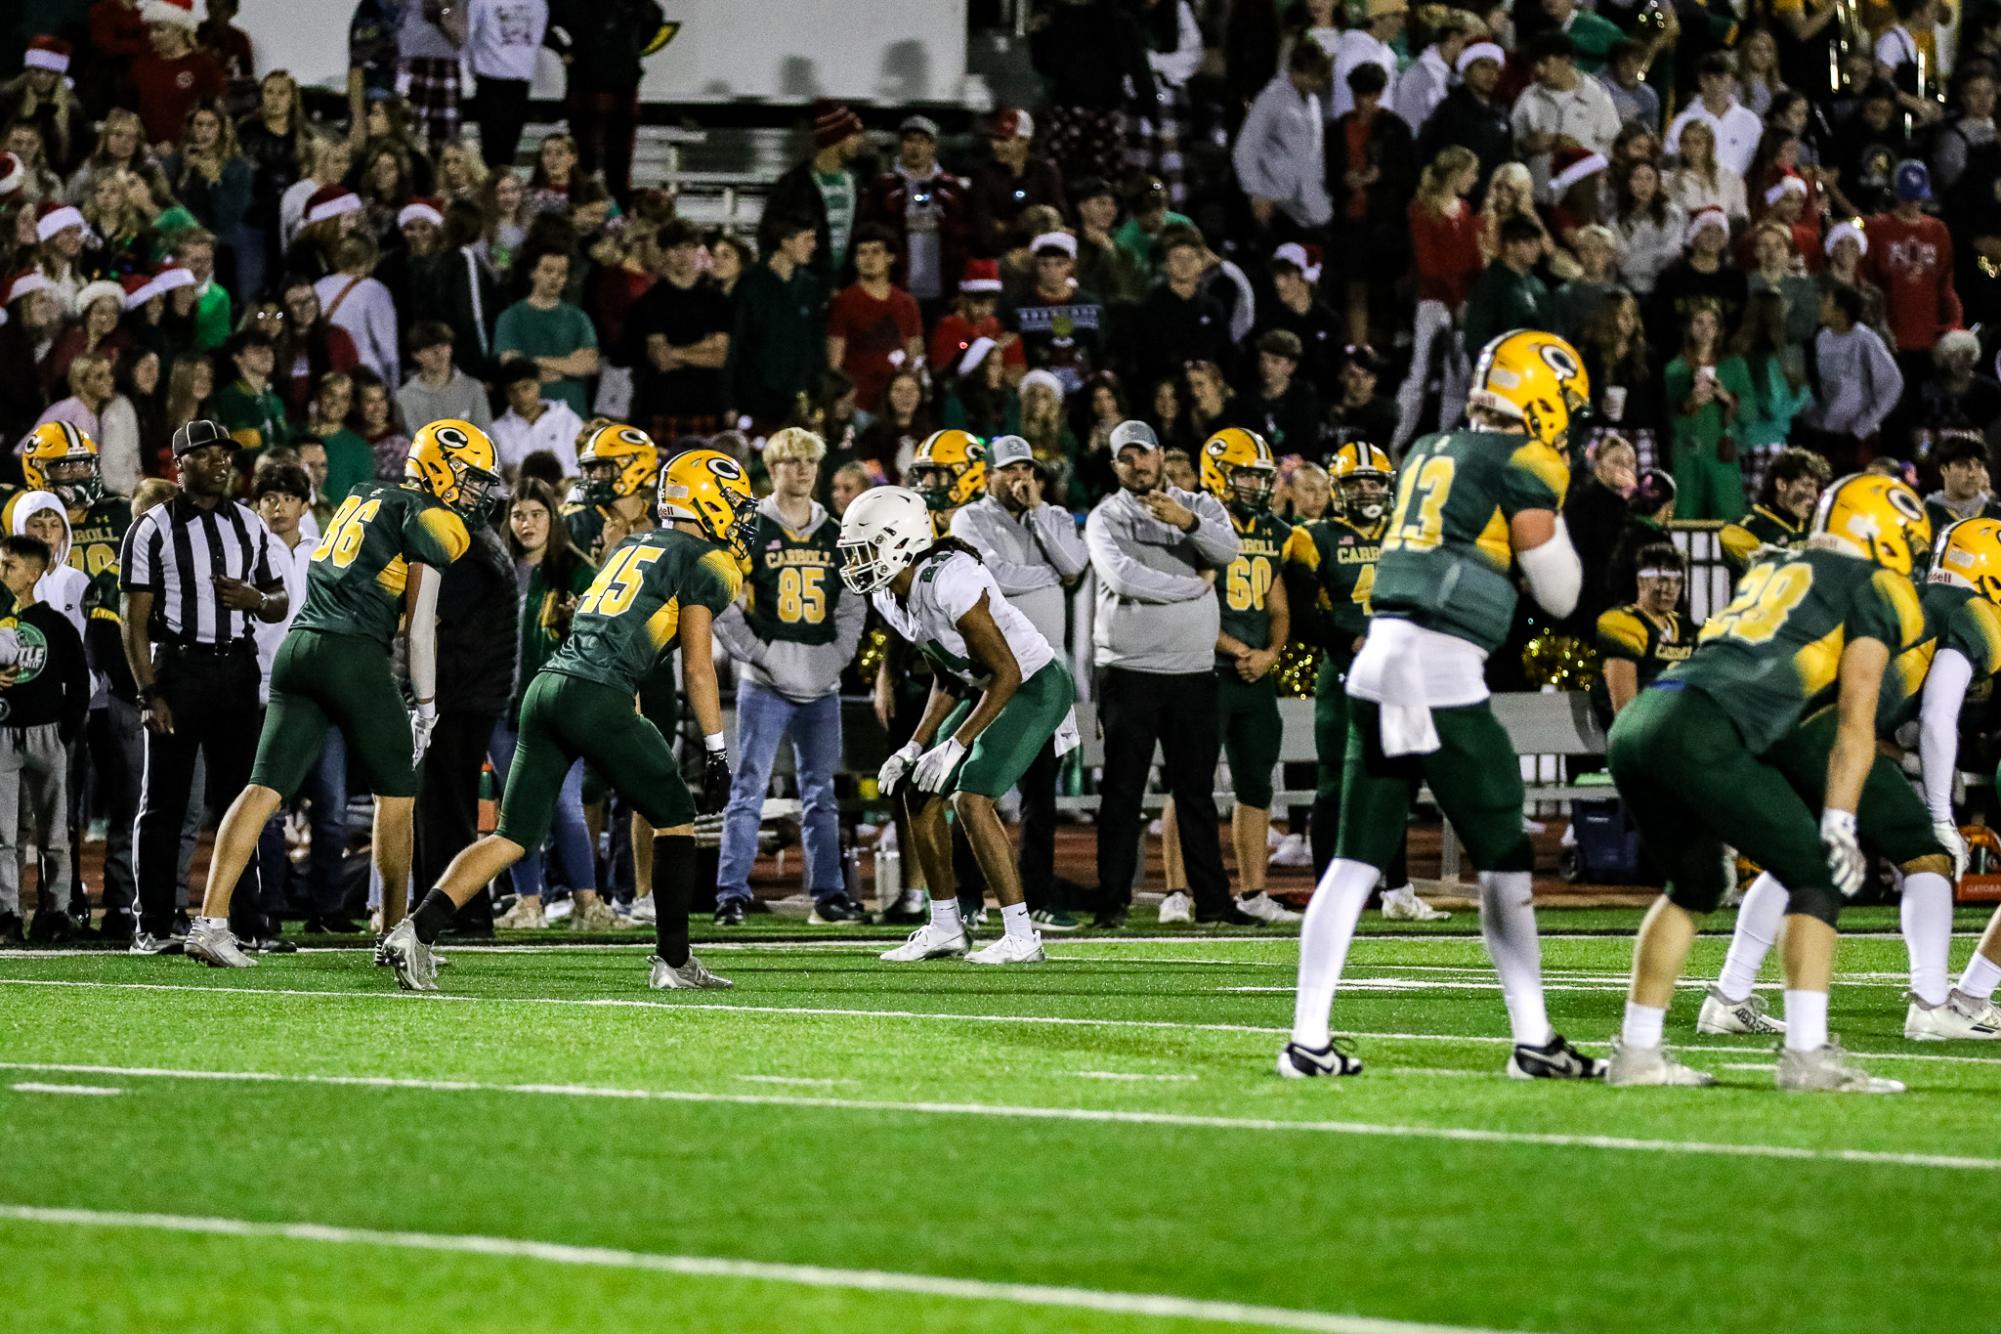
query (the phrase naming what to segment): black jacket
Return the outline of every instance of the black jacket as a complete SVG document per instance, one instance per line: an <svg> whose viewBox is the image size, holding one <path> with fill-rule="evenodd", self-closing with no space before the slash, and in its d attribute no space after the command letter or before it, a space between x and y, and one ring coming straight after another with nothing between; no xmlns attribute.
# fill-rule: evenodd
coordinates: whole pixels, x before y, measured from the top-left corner
<svg viewBox="0 0 2001 1334"><path fill-rule="evenodd" d="M1048 9L1048 23L1029 39L1032 66L1048 81L1048 101L1051 105L1115 111L1125 104L1127 83L1143 101L1152 101L1156 87L1148 60L1146 41L1132 15L1113 0L1093 0L1084 4L1058 4Z"/></svg>
<svg viewBox="0 0 2001 1334"><path fill-rule="evenodd" d="M1133 352L1127 375L1128 383L1142 387L1180 375L1190 361L1211 361L1221 369L1226 380L1233 378L1235 349L1230 339L1228 314L1221 305L1199 287L1191 299L1180 298L1164 281L1155 285L1132 314L1131 327L1138 335L1128 340Z"/></svg>
<svg viewBox="0 0 2001 1334"><path fill-rule="evenodd" d="M77 735L88 712L91 688L82 639L64 614L47 603L38 603L23 612L10 613L6 626L16 637L21 674L13 686L0 691L0 703L6 706L0 724L7 728L25 728L55 723L65 743Z"/></svg>
<svg viewBox="0 0 2001 1334"><path fill-rule="evenodd" d="M549 33L544 42L565 59L566 83L570 92L636 92L642 76L640 53L663 24L663 12L656 0L553 0Z"/></svg>
<svg viewBox="0 0 2001 1334"><path fill-rule="evenodd" d="M1475 195L1483 195L1486 182L1496 168L1513 158L1512 131L1506 107L1497 101L1483 103L1462 85L1451 89L1424 124L1417 139L1417 162L1429 163L1444 146L1461 145L1474 152L1480 163L1480 181Z"/></svg>
<svg viewBox="0 0 2001 1334"><path fill-rule="evenodd" d="M518 650L518 590L512 563L504 545L489 523L474 524L469 551L445 570L439 590L437 609L437 662L440 712L500 716L512 697Z"/></svg>

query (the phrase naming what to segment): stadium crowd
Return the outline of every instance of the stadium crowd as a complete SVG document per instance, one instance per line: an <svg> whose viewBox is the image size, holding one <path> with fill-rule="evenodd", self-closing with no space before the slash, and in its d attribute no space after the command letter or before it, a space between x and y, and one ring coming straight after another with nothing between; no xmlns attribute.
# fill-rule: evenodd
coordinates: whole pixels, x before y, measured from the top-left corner
<svg viewBox="0 0 2001 1334"><path fill-rule="evenodd" d="M1211 790L1239 691L1344 633L1282 581L1257 643L1216 622L1238 547L1368 502L1390 470L1415 438L1459 421L1479 349L1514 327L1562 333L1583 355L1592 397L1565 509L1587 576L1569 631L1586 642L1653 643L1627 606L1672 620L1658 541L1670 519L1719 521L1733 559L1799 534L1825 479L1869 465L1921 484L1941 516L2001 515L1987 472L2001 413L2001 147L1995 123L2001 4L1868 0L1532 0L1409 7L1404 0L1057 0L1032 6L1027 42L1046 97L951 136L930 113L816 104L809 152L771 184L755 231L704 231L632 176L642 50L660 15L650 0L361 0L352 23L348 98L317 118L290 73L262 67L230 0L39 0L0 41L17 72L0 85L0 436L10 494L1 581L65 666L56 700L9 701L23 822L8 841L40 850L44 940L91 919L76 855L91 814L108 829L100 932L158 953L182 930L203 782L218 807L242 786L257 733L256 672L224 688L225 666L270 665L314 554L352 486L403 479L412 436L446 418L490 432L507 488L438 593L438 719L416 804L415 883L429 886L473 836L483 766L504 782L523 694L610 547L652 521L655 476L674 452L705 444L741 461L761 492L759 541L788 553L716 627L735 701L737 766L717 873L717 921L740 923L775 753L791 737L815 920L860 921L837 824L841 694L870 696L893 751L909 742L930 681L921 661L831 575L839 516L872 486L913 485L1069 663L1106 729L1096 907L1101 925L1123 923L1154 741L1173 797L1169 911L1212 922L1286 917L1262 891L1267 828L1235 820L1226 858ZM516 867L502 928L646 920L650 844L577 766L563 786L550 843ZM347 760L335 728L295 807L266 830L259 889L231 906L240 940L281 949L280 919L351 931ZM1077 924L1050 862L1060 758L1053 743L1022 782L1023 886L1044 930ZM1203 459L1249 432L1274 458L1271 534L1234 520ZM563 54L566 122L517 165L537 50ZM1318 863L1300 812L1278 856ZM1233 764L1240 813L1272 785ZM486 895L461 910L461 931L495 926ZM17 876L0 931L20 937L25 905ZM215 659L140 683L147 660ZM961 857L968 912L978 912L979 868ZM1615 664L1602 685L1615 706L1634 684ZM1519 683L1521 654L1500 654L1496 684Z"/></svg>

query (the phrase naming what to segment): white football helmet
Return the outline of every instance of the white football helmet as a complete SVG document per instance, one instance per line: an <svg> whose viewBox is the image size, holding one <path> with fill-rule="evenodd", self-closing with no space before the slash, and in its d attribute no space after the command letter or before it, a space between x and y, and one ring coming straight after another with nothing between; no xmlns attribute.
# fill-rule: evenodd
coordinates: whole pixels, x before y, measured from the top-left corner
<svg viewBox="0 0 2001 1334"><path fill-rule="evenodd" d="M892 486L872 488L855 499L844 514L838 545L842 560L841 577L849 590L864 595L880 589L935 543L932 513L923 498L910 489Z"/></svg>

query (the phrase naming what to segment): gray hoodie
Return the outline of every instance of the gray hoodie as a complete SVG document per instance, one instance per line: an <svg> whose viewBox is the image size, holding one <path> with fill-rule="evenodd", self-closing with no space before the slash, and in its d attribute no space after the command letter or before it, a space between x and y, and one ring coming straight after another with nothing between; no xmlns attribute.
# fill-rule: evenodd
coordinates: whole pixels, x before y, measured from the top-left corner
<svg viewBox="0 0 2001 1334"><path fill-rule="evenodd" d="M397 393L396 400L410 434L414 435L422 426L438 420L455 419L468 421L484 430L491 430L491 415L485 390L481 383L455 367L445 386L435 388L425 383L420 376L412 376Z"/></svg>
<svg viewBox="0 0 2001 1334"><path fill-rule="evenodd" d="M1022 611L1047 641L1060 651L1066 640L1066 602L1064 582L1082 574L1090 561L1072 514L1047 503L1016 517L990 495L959 509L952 518L950 533L979 552L986 567L1011 605Z"/></svg>
<svg viewBox="0 0 2001 1334"><path fill-rule="evenodd" d="M1224 567L1239 554L1240 540L1222 505L1213 497L1162 486L1164 492L1195 513L1198 526L1189 534L1152 517L1138 498L1124 490L1107 497L1092 510L1085 527L1085 543L1097 578L1094 661L1097 666L1160 674L1192 674L1212 671L1221 607L1202 571Z"/></svg>
<svg viewBox="0 0 2001 1334"><path fill-rule="evenodd" d="M832 602L836 631L832 642L820 645L760 639L745 615L741 603L734 603L715 621L715 634L734 660L744 664L745 679L797 703L807 703L838 692L841 673L856 654L867 616L867 600L854 595L835 577L823 585ZM812 502L810 518L800 533L811 536L824 524L836 522L818 502ZM758 512L774 523L785 524L774 496L760 501Z"/></svg>

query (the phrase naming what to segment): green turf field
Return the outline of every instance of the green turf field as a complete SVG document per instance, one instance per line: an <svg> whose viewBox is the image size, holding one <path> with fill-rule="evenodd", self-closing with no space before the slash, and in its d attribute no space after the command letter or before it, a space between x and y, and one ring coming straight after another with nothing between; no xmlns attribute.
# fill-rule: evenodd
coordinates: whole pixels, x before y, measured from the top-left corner
<svg viewBox="0 0 2001 1334"><path fill-rule="evenodd" d="M648 993L643 946L453 951L436 998L399 993L363 950L307 952L234 973L118 955L0 955L0 1271L9 1275L3 1330L1198 1330L1867 1331L1988 1328L2001 1296L1985 1220L2001 1168L1993 1131L2001 1049L1902 1042L1904 952L1889 911L1854 913L1834 1001L1834 1027L1874 1070L1912 1085L1904 1097L1797 1097L1772 1090L1770 1040L1694 1038L1695 989L1670 1017L1669 1040L1723 1081L1713 1090L1631 1090L1507 1081L1501 999L1467 915L1431 932L1363 937L1335 1014L1371 1066L1360 1080L1279 1081L1270 1067L1290 1014L1295 942L1283 937L1051 938L1044 967L883 966L875 939L812 940L776 929L698 951L738 987L730 993ZM1600 1054L1617 1023L1630 942L1635 913L1543 913L1550 1008L1559 1028ZM1963 963L1983 914L1963 912L1952 961ZM1695 970L1713 976L1725 939L1699 941Z"/></svg>

